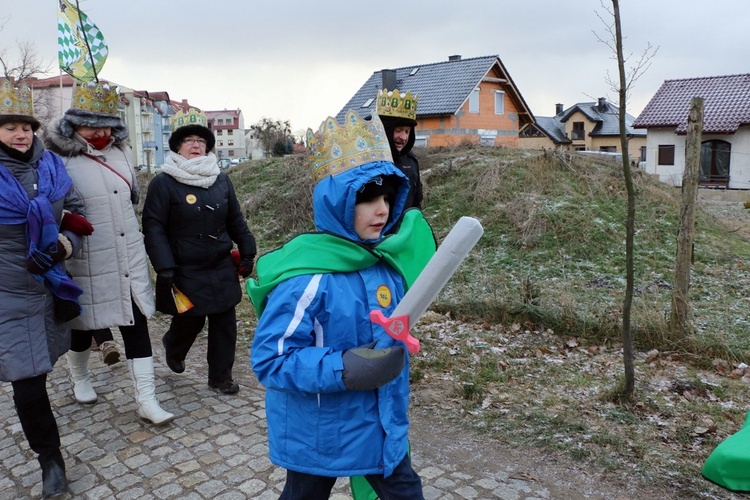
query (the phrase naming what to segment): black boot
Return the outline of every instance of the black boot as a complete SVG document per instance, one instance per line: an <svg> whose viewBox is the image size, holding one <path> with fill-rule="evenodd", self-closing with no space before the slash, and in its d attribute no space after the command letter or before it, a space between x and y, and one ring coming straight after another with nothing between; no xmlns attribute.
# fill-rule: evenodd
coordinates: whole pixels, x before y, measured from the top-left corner
<svg viewBox="0 0 750 500"><path fill-rule="evenodd" d="M68 492L68 484L65 472L65 465L62 456L58 451L57 456L44 459L40 456L39 460L42 470L43 487L42 492L42 498L46 499L51 498L56 498L60 497Z"/></svg>
<svg viewBox="0 0 750 500"><path fill-rule="evenodd" d="M38 454L38 459L42 469L43 487L43 498L56 498L68 492L68 484L65 472L65 466L60 449L60 439L57 424L51 408L45 385L46 376L42 375L34 378L13 382L15 407L23 430L31 449Z"/></svg>

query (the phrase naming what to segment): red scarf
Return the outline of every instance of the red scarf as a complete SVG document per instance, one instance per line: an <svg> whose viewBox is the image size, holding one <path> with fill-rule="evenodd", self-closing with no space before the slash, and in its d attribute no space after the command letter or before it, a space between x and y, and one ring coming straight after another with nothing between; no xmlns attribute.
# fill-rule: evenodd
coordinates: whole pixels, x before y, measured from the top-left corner
<svg viewBox="0 0 750 500"><path fill-rule="evenodd" d="M99 151L108 145L111 139L111 136L105 136L103 137L93 137L85 140Z"/></svg>

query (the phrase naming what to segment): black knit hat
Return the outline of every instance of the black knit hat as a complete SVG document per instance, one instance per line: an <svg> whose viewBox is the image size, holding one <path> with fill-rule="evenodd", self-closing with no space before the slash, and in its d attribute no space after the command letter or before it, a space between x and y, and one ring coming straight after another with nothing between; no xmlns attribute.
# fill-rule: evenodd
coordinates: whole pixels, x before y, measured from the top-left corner
<svg viewBox="0 0 750 500"><path fill-rule="evenodd" d="M392 204L396 194L398 183L398 178L394 175L388 175L386 176L379 176L372 179L363 185L358 191L356 197L356 203L366 202L375 198L383 194Z"/></svg>
<svg viewBox="0 0 750 500"><path fill-rule="evenodd" d="M179 151L180 146L185 138L192 135L196 135L206 140L206 151L207 153L213 150L215 145L215 138L210 129L202 125L193 124L189 124L180 127L173 131L169 139L169 144L170 150L176 153Z"/></svg>

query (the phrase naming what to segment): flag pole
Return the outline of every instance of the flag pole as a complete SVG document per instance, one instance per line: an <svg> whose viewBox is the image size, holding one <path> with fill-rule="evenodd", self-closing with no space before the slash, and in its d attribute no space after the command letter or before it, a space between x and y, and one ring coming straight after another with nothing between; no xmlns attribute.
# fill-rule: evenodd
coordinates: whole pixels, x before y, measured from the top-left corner
<svg viewBox="0 0 750 500"><path fill-rule="evenodd" d="M99 82L95 63L88 39L86 31L84 28L80 9L78 0L76 0L76 8L78 12L78 20L83 39L86 45L86 47L92 66L92 70L94 74L94 78L97 83Z"/></svg>

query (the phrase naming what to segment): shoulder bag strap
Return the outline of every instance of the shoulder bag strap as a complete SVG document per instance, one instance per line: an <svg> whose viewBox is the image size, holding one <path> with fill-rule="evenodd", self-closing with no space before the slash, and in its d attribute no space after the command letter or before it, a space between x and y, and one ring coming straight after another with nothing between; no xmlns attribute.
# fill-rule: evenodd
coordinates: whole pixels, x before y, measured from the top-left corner
<svg viewBox="0 0 750 500"><path fill-rule="evenodd" d="M106 163L100 159L94 156L87 153L81 153L85 156L97 162L105 167L121 178L128 186L132 192L132 186L130 182L122 175Z"/></svg>

